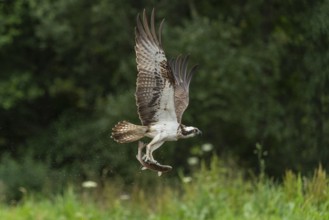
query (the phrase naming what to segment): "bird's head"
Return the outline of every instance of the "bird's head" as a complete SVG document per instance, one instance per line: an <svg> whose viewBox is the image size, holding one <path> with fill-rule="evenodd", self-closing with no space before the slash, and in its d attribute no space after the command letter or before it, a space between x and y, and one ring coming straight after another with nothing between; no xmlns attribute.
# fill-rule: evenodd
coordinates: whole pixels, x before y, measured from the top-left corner
<svg viewBox="0 0 329 220"><path fill-rule="evenodd" d="M187 138L194 137L194 136L202 134L202 133L198 128L190 126L181 125L179 128L179 137L182 138Z"/></svg>

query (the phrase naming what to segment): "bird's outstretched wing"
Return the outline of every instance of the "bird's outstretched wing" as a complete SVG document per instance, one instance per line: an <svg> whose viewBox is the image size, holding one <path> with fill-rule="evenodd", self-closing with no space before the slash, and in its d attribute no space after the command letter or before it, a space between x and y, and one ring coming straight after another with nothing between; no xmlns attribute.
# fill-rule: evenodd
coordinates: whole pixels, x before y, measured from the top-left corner
<svg viewBox="0 0 329 220"><path fill-rule="evenodd" d="M137 86L135 94L139 117L143 125L147 125L161 121L177 121L174 98L174 94L175 78L168 64L161 42L161 34L163 23L162 21L159 28L157 37L154 22L154 10L153 8L150 25L149 24L144 9L142 17L138 14L137 19L137 26L135 30L136 40L135 48L138 74L136 86Z"/></svg>
<svg viewBox="0 0 329 220"><path fill-rule="evenodd" d="M175 111L177 118L178 123L181 123L182 117L182 116L184 112L188 106L189 102L189 85L193 75L194 74L197 67L197 65L193 66L189 71L187 66L188 62L188 56L179 56L175 59L171 59L169 63L175 79L174 99L175 107Z"/></svg>

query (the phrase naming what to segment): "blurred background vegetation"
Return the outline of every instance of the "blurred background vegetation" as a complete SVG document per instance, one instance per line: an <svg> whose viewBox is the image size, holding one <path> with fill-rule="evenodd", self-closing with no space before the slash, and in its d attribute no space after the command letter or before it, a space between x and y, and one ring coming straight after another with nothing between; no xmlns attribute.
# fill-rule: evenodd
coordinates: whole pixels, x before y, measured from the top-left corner
<svg viewBox="0 0 329 220"><path fill-rule="evenodd" d="M191 64L197 62L200 66L191 83L190 105L183 118L184 123L199 127L204 132L202 137L166 144L155 153L161 163L173 165L175 169L169 177L193 171L190 161L207 160L213 152L226 160L234 160L239 166L256 173L262 170L268 175L279 179L287 169L307 174L321 163L325 170L329 167L329 0L305 0L207 1L184 0L180 1L86 0L0 0L0 181L0 187L6 189L6 198L19 199L21 195L20 187L38 191L57 191L68 181L82 181L91 179L97 181L114 180L129 185L142 176L147 185L147 176L155 173L141 174L135 155L137 151L137 143L122 145L115 143L110 137L111 129L116 122L125 119L139 124L134 97L136 70L134 47L134 31L136 16L145 8L149 14L154 6L158 25L164 17L163 43L168 59L182 53L191 54Z"/></svg>

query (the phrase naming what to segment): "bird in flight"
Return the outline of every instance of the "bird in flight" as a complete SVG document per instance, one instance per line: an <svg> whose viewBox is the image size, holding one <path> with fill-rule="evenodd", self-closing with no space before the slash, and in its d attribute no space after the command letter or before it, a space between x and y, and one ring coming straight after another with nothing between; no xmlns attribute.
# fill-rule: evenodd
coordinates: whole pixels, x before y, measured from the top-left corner
<svg viewBox="0 0 329 220"><path fill-rule="evenodd" d="M168 61L162 46L161 35L164 19L160 24L157 35L154 22L154 8L151 15L150 23L149 23L144 9L142 16L137 15L137 26L135 29L135 47L137 67L137 78L135 95L138 113L142 125L136 125L126 121L122 121L116 124L112 130L112 138L119 143L127 143L136 141L144 137L148 137L152 139L146 146L146 152L144 156L141 152L146 145L139 141L138 153L137 158L145 169L151 169L160 173L172 170L171 166L161 164L154 159L153 152L161 146L164 142L193 137L202 133L198 128L182 124L182 116L189 103L189 85L192 77L196 69L196 65L188 70L188 56L179 56Z"/></svg>

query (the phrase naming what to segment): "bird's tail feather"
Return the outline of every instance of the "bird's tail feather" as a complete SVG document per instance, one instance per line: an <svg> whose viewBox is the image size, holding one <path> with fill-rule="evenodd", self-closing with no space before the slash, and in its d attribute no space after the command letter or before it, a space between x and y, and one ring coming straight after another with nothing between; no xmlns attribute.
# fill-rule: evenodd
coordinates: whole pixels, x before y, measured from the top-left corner
<svg viewBox="0 0 329 220"><path fill-rule="evenodd" d="M111 136L116 142L121 143L127 143L139 140L140 139L145 135L148 129L148 127L146 126L136 125L126 121L122 121L118 123L112 129L112 134Z"/></svg>

